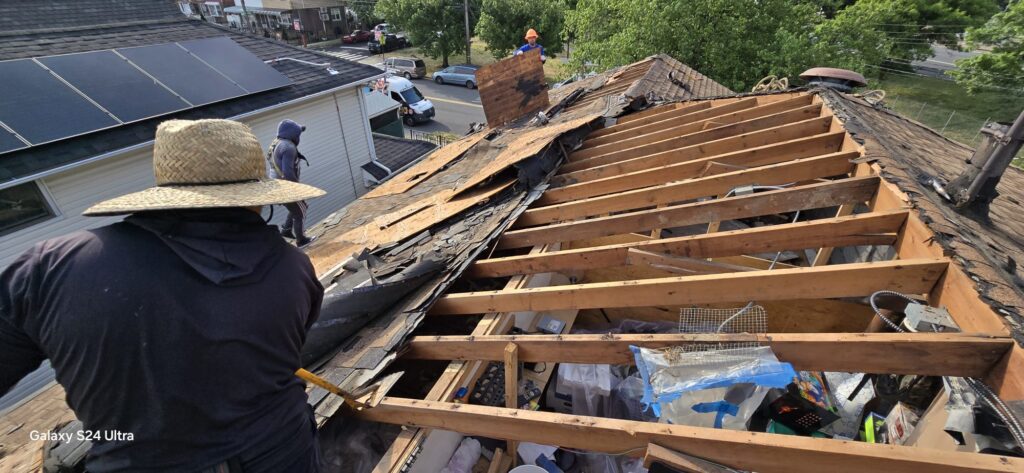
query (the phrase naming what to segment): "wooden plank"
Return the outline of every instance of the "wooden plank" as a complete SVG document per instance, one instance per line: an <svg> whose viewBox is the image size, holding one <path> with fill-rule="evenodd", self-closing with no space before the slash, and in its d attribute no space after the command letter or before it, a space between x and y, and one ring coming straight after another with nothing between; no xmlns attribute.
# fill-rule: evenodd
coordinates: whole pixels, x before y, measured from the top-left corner
<svg viewBox="0 0 1024 473"><path fill-rule="evenodd" d="M518 355L518 346L514 343L507 343L504 349L503 355L505 379L505 407L512 409L518 409L518 388L519 384L518 371L519 362ZM507 451L512 452L517 452L517 442L513 440L509 440L507 444ZM516 464L515 457L513 457L513 467Z"/></svg>
<svg viewBox="0 0 1024 473"><path fill-rule="evenodd" d="M659 446L655 444L648 444L644 460L644 467L650 469L655 462L666 466L672 469L688 473L733 473L737 471L699 458L687 455L668 449Z"/></svg>
<svg viewBox="0 0 1024 473"><path fill-rule="evenodd" d="M627 249L626 265L648 266L668 273L679 274L710 274L753 271L751 267L718 262L702 259L672 256L635 249Z"/></svg>
<svg viewBox="0 0 1024 473"><path fill-rule="evenodd" d="M739 167L746 168L782 163L787 161L825 155L838 152L844 133L831 133L798 138L794 140L757 145L751 148L738 150L727 154L702 157L708 150L700 145L692 149L691 157L678 156L678 162L665 165L648 167L640 162L636 167L625 162L620 165L609 165L554 177L560 187L550 188L536 205L542 206L571 201L678 180L710 176L732 171ZM609 174L613 170L624 171ZM640 170L628 171L635 168Z"/></svg>
<svg viewBox="0 0 1024 473"><path fill-rule="evenodd" d="M628 281L560 286L512 290L450 293L440 297L430 311L430 315L463 314L480 314L490 312L503 312L675 305L686 305L755 300L775 300L809 298L861 297L885 289L911 294L929 293L948 265L948 261L941 259L916 259L789 269L763 270L740 273L675 277Z"/></svg>
<svg viewBox="0 0 1024 473"><path fill-rule="evenodd" d="M725 343L756 343L770 347L779 359L792 364L796 370L910 374L945 376L982 376L990 371L1014 345L1013 339L992 336L933 333L819 333L713 334L619 334L463 336L430 336L414 337L405 356L414 359L437 360L470 360L499 361L503 359L505 347L513 343L517 346L519 362L606 364L634 364L634 358L630 346L649 348L712 346Z"/></svg>
<svg viewBox="0 0 1024 473"><path fill-rule="evenodd" d="M791 159L815 156L838 151L843 134L827 131L826 121L819 118L762 131L731 137L701 145L695 145L632 159L598 164L585 168L570 169L575 163L566 164L561 169L563 173L552 178L552 185L561 187L644 171L677 171L669 179L689 178L705 172L713 164L742 166L775 163ZM688 164L686 168L673 167ZM677 174L684 168L686 174Z"/></svg>
<svg viewBox="0 0 1024 473"><path fill-rule="evenodd" d="M941 280L929 297L930 304L946 307L963 332L997 334L1004 335L1010 333L1003 318L981 299L974 281L963 272L958 266L954 265ZM916 213L911 213L906 222L896 246L897 252L900 258L915 258L921 255L943 255L944 251L939 243L933 240L934 234L920 219Z"/></svg>
<svg viewBox="0 0 1024 473"><path fill-rule="evenodd" d="M610 149L594 148L590 150L580 150L573 153L573 164L592 164L603 159L609 159L613 161L620 161L702 143L718 140L729 137L802 121L821 116L821 104L815 104L788 111L757 118L720 127L696 133L654 141L645 141L641 144L630 143L631 147L619 149Z"/></svg>
<svg viewBox="0 0 1024 473"><path fill-rule="evenodd" d="M711 101L702 101L694 103L678 103L655 107L647 110L631 113L618 118L615 124L596 131L590 136L596 137L638 127L691 113L712 107Z"/></svg>
<svg viewBox="0 0 1024 473"><path fill-rule="evenodd" d="M385 228L364 225L328 239L320 239L306 251L317 273L321 275L332 270L363 248L374 248L382 244L401 241L426 229L471 207L485 202L514 183L513 179L478 188L454 198L454 191L445 191L431 197L425 207L422 202L416 202L396 211L401 218ZM393 220L386 216L378 216L381 222L389 222ZM413 207L415 211L410 212L407 207Z"/></svg>
<svg viewBox="0 0 1024 473"><path fill-rule="evenodd" d="M726 193L734 188L752 184L763 185L781 185L794 182L847 174L853 167L850 161L858 156L856 152L839 152L816 157L799 159L786 162L725 173L707 177L669 183L661 185L595 197L554 205L529 209L515 222L512 229L571 220L613 212L649 207L654 205L667 204Z"/></svg>
<svg viewBox="0 0 1024 473"><path fill-rule="evenodd" d="M1024 349L1016 344L991 371L984 379L985 383L1004 401L1019 401L1024 400Z"/></svg>
<svg viewBox="0 0 1024 473"><path fill-rule="evenodd" d="M485 66L475 72L479 95L489 127L497 127L526 115L548 107L549 101L543 66L540 60L540 51L534 50L521 55L513 56ZM511 102L517 106L507 106Z"/></svg>
<svg viewBox="0 0 1024 473"><path fill-rule="evenodd" d="M655 123L642 127L611 134L587 140L581 149L598 154L626 149L649 142L672 138L749 120L775 114L809 105L811 105L811 95L800 95L787 100L758 105L752 107L737 111L721 110L730 106L717 107L693 114L706 116L688 120L687 117Z"/></svg>
<svg viewBox="0 0 1024 473"><path fill-rule="evenodd" d="M763 215L837 206L846 203L865 201L873 195L880 179L875 176L865 176L779 190L701 202L676 205L660 209L642 210L572 222L561 223L508 231L499 240L498 247L502 249L524 247L547 243L633 232L649 231L654 228L667 228Z"/></svg>
<svg viewBox="0 0 1024 473"><path fill-rule="evenodd" d="M578 118L559 123L552 123L543 127L535 128L518 136L515 143L519 146L511 146L505 149L496 157L481 169L461 183L458 188L451 193L452 198L473 189L478 185L483 183L506 168L536 155L553 143L557 138L563 134L585 126L599 118L599 114L589 114Z"/></svg>
<svg viewBox="0 0 1024 473"><path fill-rule="evenodd" d="M602 130L600 134L595 133L590 135L581 149L585 149L617 141L626 138L632 138L653 132L704 121L712 117L726 115L738 111L750 109L757 107L757 99L752 97L716 106L706 103L707 106L696 109L691 108L658 115L656 120L630 122L620 128L616 128L619 124ZM685 111L689 113L681 113Z"/></svg>
<svg viewBox="0 0 1024 473"><path fill-rule="evenodd" d="M1018 472L1024 470L1024 460L1004 456L942 451L900 446L716 429L509 409L503 408L386 397L377 407L360 411L354 415L365 420L396 424L441 428L468 434L500 439L512 439L598 452L617 453L630 450L636 457L642 454L648 443L654 443L730 467L767 473L819 473L823 468L836 473L862 473L866 471L884 471L888 473L947 473Z"/></svg>

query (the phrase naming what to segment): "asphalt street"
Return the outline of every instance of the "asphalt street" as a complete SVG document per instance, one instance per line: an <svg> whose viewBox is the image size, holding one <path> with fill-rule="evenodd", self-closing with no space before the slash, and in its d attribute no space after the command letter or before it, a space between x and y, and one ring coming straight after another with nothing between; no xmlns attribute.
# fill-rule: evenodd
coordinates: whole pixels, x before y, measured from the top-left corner
<svg viewBox="0 0 1024 473"><path fill-rule="evenodd" d="M412 81L418 90L435 105L436 114L433 121L415 126L413 129L426 132L451 132L463 136L468 130L471 122L481 123L486 121L477 89L468 89L463 86L437 84L428 79L421 79Z"/></svg>
<svg viewBox="0 0 1024 473"><path fill-rule="evenodd" d="M436 114L431 122L417 125L411 129L424 132L449 132L462 135L467 132L471 123L480 123L486 121L477 90L455 85L438 85L428 78L413 80L414 84L426 98L430 99L435 106ZM370 56L365 42L352 45L338 45L321 50L326 53L343 59L370 64L377 64L384 61L380 55ZM386 57L402 56L402 50L387 53Z"/></svg>

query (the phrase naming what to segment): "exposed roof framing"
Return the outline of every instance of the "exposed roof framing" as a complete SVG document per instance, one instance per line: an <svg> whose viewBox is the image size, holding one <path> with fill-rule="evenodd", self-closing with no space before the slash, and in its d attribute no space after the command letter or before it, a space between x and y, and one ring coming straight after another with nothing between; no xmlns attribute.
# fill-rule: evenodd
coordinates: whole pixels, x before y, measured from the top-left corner
<svg viewBox="0 0 1024 473"><path fill-rule="evenodd" d="M766 472L786 471L1001 472L1024 470L1019 458L513 410L451 402L461 387L472 386L484 366L513 352L520 361L632 364L628 346L690 346L738 342L762 343L799 369L982 377L1005 400L1024 400L1024 350L1014 341L1019 293L1014 271L997 260L1024 254L1011 228L991 229L976 221L962 223L926 197L915 179L915 167L928 168L926 153L941 154L947 144L919 125L834 92L806 91L727 97L729 90L670 58L657 56L553 90L550 102L562 111L541 127L521 122L472 135L439 150L328 219L309 253L325 284L355 285L371 274L384 275L428 255L443 259L445 269L357 332L315 370L349 390L367 383L398 358L450 361L423 399L387 398L377 407L355 413L363 419L418 427L401 432L374 472L400 472L434 428L515 441L530 441L586 450L642 456L650 443L736 468ZM597 309L621 317L676 321L682 306L732 307L756 299L769 313L767 334L508 335L517 315L543 313L568 322ZM874 314L861 298L881 289L899 290L950 311L962 334L877 333ZM418 335L413 331L423 321L476 321L471 330ZM322 423L342 404L319 388L308 393ZM61 413L58 387L18 413ZM1004 181L1014 199L1024 186L1024 173L1012 172ZM900 152L899 140L914 142L929 151ZM781 263L770 259L778 250L798 256ZM859 260L857 248L885 257ZM999 204L999 215L1012 220L1011 210ZM354 256L366 248L372 259Z"/></svg>
<svg viewBox="0 0 1024 473"><path fill-rule="evenodd" d="M463 276L470 279L510 278L502 290L444 293L432 306L427 316L483 316L471 334L416 336L408 343L405 358L452 361L424 400L389 398L378 408L358 413L364 419L596 451L641 454L649 442L736 468L760 471L817 471L824 465L837 471L1009 471L1024 468L1020 460L985 455L686 427L523 411L449 403L460 386L471 386L482 363L502 360L511 346L521 362L634 363L628 346L665 347L754 341L771 347L780 359L806 370L982 377L1006 399L1024 399L1024 357L1001 316L981 297L959 262L937 244L934 231L921 217L904 189L886 179L874 148L860 143L829 106L842 96L802 91L665 104L622 116L589 134L555 173L547 190L497 239L496 254L474 261ZM514 313L572 314L592 309L675 320L679 307L745 303L750 299L772 305L773 330L763 334L613 335L507 335ZM871 333L872 312L856 300L882 289L901 291L948 308L963 334ZM398 471L422 441L428 428L403 432L375 471ZM829 264L834 250L866 246L892 247L893 259ZM803 210L802 221L717 231L719 222L791 214ZM772 266L761 254L807 250L810 258ZM679 235L662 230L682 227L708 229ZM752 193L740 190L747 186L780 186ZM553 284L552 273L568 276Z"/></svg>

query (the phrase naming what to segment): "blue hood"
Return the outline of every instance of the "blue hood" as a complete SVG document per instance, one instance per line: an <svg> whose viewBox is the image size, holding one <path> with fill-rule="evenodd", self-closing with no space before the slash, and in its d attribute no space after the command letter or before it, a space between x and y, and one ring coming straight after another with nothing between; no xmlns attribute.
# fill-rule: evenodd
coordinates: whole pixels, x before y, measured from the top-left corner
<svg viewBox="0 0 1024 473"><path fill-rule="evenodd" d="M301 134L306 128L291 120L287 119L281 122L278 127L277 137L280 139L286 139L298 145Z"/></svg>

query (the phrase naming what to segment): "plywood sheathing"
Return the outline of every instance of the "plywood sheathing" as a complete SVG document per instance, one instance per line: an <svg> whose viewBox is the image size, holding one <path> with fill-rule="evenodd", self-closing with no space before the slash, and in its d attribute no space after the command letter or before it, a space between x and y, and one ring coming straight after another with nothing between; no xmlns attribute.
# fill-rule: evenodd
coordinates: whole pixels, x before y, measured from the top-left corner
<svg viewBox="0 0 1024 473"><path fill-rule="evenodd" d="M497 127L534 113L547 107L549 102L545 77L539 48L523 54L511 57L483 67L476 72L477 85L488 126Z"/></svg>
<svg viewBox="0 0 1024 473"><path fill-rule="evenodd" d="M862 143L866 157L877 160L883 171L882 176L909 196L913 205L927 226L936 236L934 243L969 276L982 299L1005 318L1018 342L1024 344L1024 320L1020 314L1024 304L1023 284L1017 265L1024 260L1024 214L1020 210L1024 197L1024 170L1009 166L997 189L1000 195L991 205L990 221L956 212L931 187L929 180L934 177L949 181L962 171L973 151L965 145L949 140L918 122L902 117L880 106L873 106L858 98L823 90L819 95L856 141Z"/></svg>

